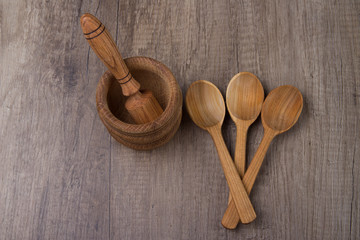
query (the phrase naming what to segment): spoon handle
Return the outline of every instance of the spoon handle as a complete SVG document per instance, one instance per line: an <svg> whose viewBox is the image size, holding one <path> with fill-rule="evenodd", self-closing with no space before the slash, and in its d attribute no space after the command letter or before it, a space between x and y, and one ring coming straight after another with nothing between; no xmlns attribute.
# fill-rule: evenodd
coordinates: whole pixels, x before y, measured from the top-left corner
<svg viewBox="0 0 360 240"><path fill-rule="evenodd" d="M243 223L250 223L256 218L256 214L251 203L248 195L246 191L239 175L233 162L226 146L223 139L221 131L221 126L216 125L216 126L209 128L208 130L212 137L216 147L225 176L230 189L231 194L233 197L233 201L235 209L238 213L237 215Z"/></svg>
<svg viewBox="0 0 360 240"><path fill-rule="evenodd" d="M247 134L249 126L249 124L246 124L242 122L236 124L237 128L236 140L235 151L234 162L238 172L241 178L243 178L245 172L246 164L246 146ZM236 219L232 221L227 221L230 223L226 223L229 229L233 229L237 226L238 220L237 222ZM229 205L232 200L233 199L231 194L229 194L229 198L228 203ZM232 224L234 225L229 225Z"/></svg>
<svg viewBox="0 0 360 240"><path fill-rule="evenodd" d="M244 176L246 164L246 148L247 134L249 126L249 124L244 123L241 123L237 124L237 132L236 139L235 154L234 159L235 165L239 173L241 178Z"/></svg>
<svg viewBox="0 0 360 240"><path fill-rule="evenodd" d="M246 190L248 194L250 194L258 173L271 142L276 135L273 131L265 130L263 138L246 172L243 179L243 183ZM234 201L230 201L230 202L221 222L224 227L230 229L234 229L238 223L241 218L239 217L237 209L235 205Z"/></svg>

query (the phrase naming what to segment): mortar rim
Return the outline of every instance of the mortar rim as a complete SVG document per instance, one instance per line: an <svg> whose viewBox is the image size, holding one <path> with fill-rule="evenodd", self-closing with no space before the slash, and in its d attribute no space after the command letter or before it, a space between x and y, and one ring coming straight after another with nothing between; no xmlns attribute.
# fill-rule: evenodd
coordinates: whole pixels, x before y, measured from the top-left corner
<svg viewBox="0 0 360 240"><path fill-rule="evenodd" d="M131 65L139 66L139 62L142 65L146 62L146 66L141 66L146 70L150 71L158 75L160 74L166 77L159 76L163 79L168 79L169 88L170 90L169 99L163 113L160 117L151 122L143 124L135 124L127 123L115 117L115 116L110 109L107 102L107 95L110 84L109 78L113 77L111 73L107 71L103 74L97 86L96 93L96 104L100 119L101 118L115 128L122 132L130 134L142 134L156 131L160 128L164 127L171 119L177 109L176 103L179 102L178 95L182 95L177 81L168 67L162 63L152 58L141 56L137 56L124 59L125 63ZM181 94L178 94L179 90ZM105 92L107 94L101 94Z"/></svg>

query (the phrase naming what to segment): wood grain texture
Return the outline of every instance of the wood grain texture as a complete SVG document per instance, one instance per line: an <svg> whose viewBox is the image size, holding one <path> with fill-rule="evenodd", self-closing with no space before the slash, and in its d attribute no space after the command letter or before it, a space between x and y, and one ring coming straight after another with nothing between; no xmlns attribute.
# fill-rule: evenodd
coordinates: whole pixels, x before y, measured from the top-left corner
<svg viewBox="0 0 360 240"><path fill-rule="evenodd" d="M228 112L231 118L234 122L236 126L236 138L234 158L234 162L241 178L244 176L246 165L246 144L248 128L258 117L260 113L264 99L264 91L261 83L255 75L247 72L240 72L231 79L227 87L226 94L226 103ZM222 220L222 225L227 228L234 229L237 225L238 221L234 220L231 224L225 221L230 219L224 217L228 211L226 211ZM230 193L229 198L229 203L231 202L232 198ZM237 214L235 214L235 220Z"/></svg>
<svg viewBox="0 0 360 240"><path fill-rule="evenodd" d="M151 122L160 117L163 112L163 110L151 91L147 89L146 92L140 92L140 86L139 82L135 80L125 63L113 39L113 38L105 27L96 17L89 13L85 13L80 17L80 22L85 38L93 50L99 58L109 70L119 83L121 87L123 95L127 97L125 104L126 109L137 124L142 124ZM146 70L148 61L142 61L138 61L144 64L144 68ZM108 92L104 92L103 94L107 98ZM165 88L163 91L166 92Z"/></svg>
<svg viewBox="0 0 360 240"><path fill-rule="evenodd" d="M241 177L244 175L246 166L246 143L248 128L258 117L261 111L264 99L264 91L261 83L255 75L247 72L240 72L233 77L228 84L226 92L226 102L227 110L231 118L234 122L237 130L236 137L236 141L234 159L235 164Z"/></svg>
<svg viewBox="0 0 360 240"><path fill-rule="evenodd" d="M261 118L264 131L264 135L261 142L242 179L245 188L249 195L254 184L267 151L274 137L289 130L297 121L301 113L303 106L303 98L298 89L290 85L283 85L271 91L264 101L261 111ZM237 207L235 207L234 201L230 200L228 207L222 220L222 225L227 228L232 229L237 225L235 223L243 220L236 215L240 215L240 211L236 211ZM232 223L228 223L229 219L234 220Z"/></svg>
<svg viewBox="0 0 360 240"><path fill-rule="evenodd" d="M187 112L195 124L202 129L208 131L212 138L216 147L222 168L233 200L232 202L235 207L234 215L238 216L242 223L249 223L255 220L256 215L246 190L240 177L239 172L232 158L231 157L222 135L222 125L225 117L226 111L225 103L221 93L215 85L208 81L202 80L194 81L187 90L185 100Z"/></svg>
<svg viewBox="0 0 360 240"><path fill-rule="evenodd" d="M0 238L5 239L359 239L360 233L360 78L360 2L355 0L333 1L318 0L234 1L167 1L87 1L45 1L39 0L13 1L0 0L0 161ZM156 59L169 66L184 92L194 80L205 79L216 84L224 95L230 79L238 72L245 71L254 73L262 83L266 94L280 85L290 84L296 86L304 96L304 108L297 124L291 129L275 138L268 151L250 196L258 217L254 222L231 231L224 229L220 222L227 205L228 191L215 148L208 133L196 127L185 112L180 129L172 140L161 148L147 152L138 152L123 146L111 138L97 115L95 103L95 91L97 83L105 69L83 38L79 18L85 12L91 12L103 22L112 34L124 57L143 55ZM261 123L258 119L248 130L247 161L252 158L263 134ZM236 127L228 115L224 121L223 134L230 153L234 154Z"/></svg>
<svg viewBox="0 0 360 240"><path fill-rule="evenodd" d="M126 109L126 104L130 101L125 96L121 94L121 86L109 71L105 72L101 78L96 91L96 104L99 116L111 135L118 141L126 146L130 147L137 150L148 150L156 148L167 143L174 135L179 128L182 117L182 92L175 78L169 68L157 61L153 59L145 57L133 57L125 59L125 62L133 76L136 77L141 85L142 96L150 96L148 89L155 95L164 110L163 114L153 121L138 125L132 113Z"/></svg>

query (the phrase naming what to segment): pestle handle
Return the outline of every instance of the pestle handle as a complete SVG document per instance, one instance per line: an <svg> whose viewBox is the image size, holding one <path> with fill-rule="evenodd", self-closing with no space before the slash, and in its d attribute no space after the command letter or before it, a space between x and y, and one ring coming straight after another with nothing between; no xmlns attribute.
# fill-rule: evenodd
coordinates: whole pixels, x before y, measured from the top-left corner
<svg viewBox="0 0 360 240"><path fill-rule="evenodd" d="M118 81L121 85L122 91L125 96L129 96L134 94L138 92L140 88L140 84L133 78L126 65L120 53L117 48L115 43L113 39L103 24L94 16L86 12L80 19L81 26L85 37L95 53L107 67Z"/></svg>
<svg viewBox="0 0 360 240"><path fill-rule="evenodd" d="M159 117L164 111L154 96L151 91L145 91L143 95L139 90L141 85L134 79L122 58L121 54L119 52L113 39L102 23L94 16L86 12L80 19L81 26L85 37L96 54L108 68L120 84L123 94L128 97L125 103L125 107L137 124L141 124L153 121Z"/></svg>

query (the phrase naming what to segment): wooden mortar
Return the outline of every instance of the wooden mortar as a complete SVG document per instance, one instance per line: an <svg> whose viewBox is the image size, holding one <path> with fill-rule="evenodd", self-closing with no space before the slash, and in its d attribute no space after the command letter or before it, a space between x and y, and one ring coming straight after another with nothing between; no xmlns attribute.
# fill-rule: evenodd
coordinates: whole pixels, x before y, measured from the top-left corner
<svg viewBox="0 0 360 240"><path fill-rule="evenodd" d="M103 74L98 84L96 92L96 102L97 108L100 118L113 138L128 147L138 150L149 150L160 146L168 142L174 135L179 127L182 116L182 94L179 85L170 70L163 64L153 59L145 57L132 57L124 60L129 70L136 80L140 83L141 87L140 91L144 89L150 90L156 98L164 111L158 118L153 121L142 124L136 124L125 107L125 97L122 93L120 85L113 75L108 71Z"/></svg>

